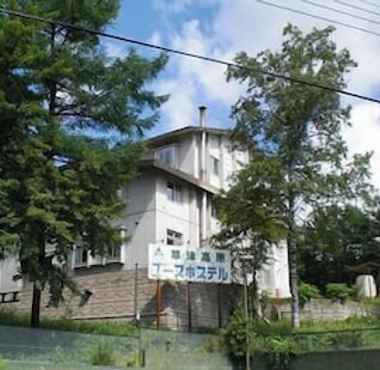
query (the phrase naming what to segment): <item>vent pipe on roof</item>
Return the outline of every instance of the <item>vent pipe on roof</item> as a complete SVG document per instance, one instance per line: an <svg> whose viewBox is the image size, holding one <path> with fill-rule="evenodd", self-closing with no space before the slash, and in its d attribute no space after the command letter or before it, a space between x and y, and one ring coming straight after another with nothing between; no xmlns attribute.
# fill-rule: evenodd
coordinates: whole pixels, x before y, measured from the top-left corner
<svg viewBox="0 0 380 370"><path fill-rule="evenodd" d="M205 106L200 106L199 109L199 123L200 127L205 127L206 125L207 107Z"/></svg>

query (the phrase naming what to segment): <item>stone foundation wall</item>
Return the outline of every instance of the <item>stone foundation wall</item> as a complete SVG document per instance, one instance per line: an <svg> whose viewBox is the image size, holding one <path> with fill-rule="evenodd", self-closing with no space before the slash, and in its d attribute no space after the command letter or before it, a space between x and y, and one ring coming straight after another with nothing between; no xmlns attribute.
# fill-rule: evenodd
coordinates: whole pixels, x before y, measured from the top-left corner
<svg viewBox="0 0 380 370"><path fill-rule="evenodd" d="M48 307L48 294L44 291L42 296L41 317L63 317L81 320L106 319L111 320L133 320L135 316L135 271L109 270L92 268L77 271L74 279L82 289L87 289L93 293L86 304L80 305L81 298L67 292L65 302L58 308ZM212 327L218 327L220 319L225 324L240 294L241 288L236 285L225 285L190 283L191 311L192 324L194 328ZM165 282L160 282L161 292L161 307L160 324L164 327L168 327L176 329L186 329L188 325L188 292L186 283ZM156 325L157 311L157 282L148 279L146 269L139 269L137 276L137 307L143 322L150 325ZM32 285L28 282L18 296L20 302L1 304L0 309L10 309L29 314L31 308L32 294ZM219 298L221 307L221 318L219 318Z"/></svg>
<svg viewBox="0 0 380 370"><path fill-rule="evenodd" d="M371 309L359 302L351 301L347 301L343 303L334 301L327 299L313 299L309 302L307 302L301 310L301 320L309 320L313 321L328 320L344 320L353 316L367 316L375 314ZM291 307L289 303L283 304L276 304L271 313L276 315L281 319L290 319L291 315Z"/></svg>

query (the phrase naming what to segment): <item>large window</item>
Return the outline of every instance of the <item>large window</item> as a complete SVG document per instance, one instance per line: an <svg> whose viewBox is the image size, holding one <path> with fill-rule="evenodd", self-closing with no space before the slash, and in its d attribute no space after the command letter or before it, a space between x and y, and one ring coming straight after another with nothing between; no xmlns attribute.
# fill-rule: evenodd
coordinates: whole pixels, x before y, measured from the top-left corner
<svg viewBox="0 0 380 370"><path fill-rule="evenodd" d="M167 182L167 196L170 201L181 203L182 201L182 187L179 185L172 182Z"/></svg>
<svg viewBox="0 0 380 370"><path fill-rule="evenodd" d="M179 245L177 246L183 245L183 236L181 233L168 229L167 230L167 245Z"/></svg>
<svg viewBox="0 0 380 370"><path fill-rule="evenodd" d="M166 146L168 147L161 148L158 153L158 157L159 161L165 164L170 166L175 167L176 159L175 152L175 146Z"/></svg>
<svg viewBox="0 0 380 370"><path fill-rule="evenodd" d="M108 261L106 262L121 262L121 247L119 246L114 246L116 247L108 248L106 260Z"/></svg>

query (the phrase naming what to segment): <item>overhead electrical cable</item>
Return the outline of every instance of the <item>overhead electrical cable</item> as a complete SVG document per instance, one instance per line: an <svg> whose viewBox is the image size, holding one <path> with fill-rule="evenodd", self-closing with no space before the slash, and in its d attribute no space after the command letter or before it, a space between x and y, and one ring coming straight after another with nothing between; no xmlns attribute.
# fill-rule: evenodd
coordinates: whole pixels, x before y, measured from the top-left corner
<svg viewBox="0 0 380 370"><path fill-rule="evenodd" d="M380 25L380 21L376 21L372 19L364 17L348 12L332 7L325 5L320 4L310 0L299 0L307 4L323 9L332 11L342 15L346 15L351 17L357 19L369 22L375 24Z"/></svg>
<svg viewBox="0 0 380 370"><path fill-rule="evenodd" d="M372 102L380 104L380 100L372 97L359 94L319 83L320 82L308 81L303 79L265 70L264 69L250 68L231 61L227 61L194 53L186 51L175 49L122 36L95 30L59 21L49 19L38 16L10 10L2 8L0 8L0 13L29 20L45 23L52 25L56 25L76 31L124 42L154 49L169 53L205 61L235 68L259 72L264 75L283 80L293 83L317 88L358 99Z"/></svg>
<svg viewBox="0 0 380 370"><path fill-rule="evenodd" d="M331 0L334 1L336 3L343 5L347 7L362 11L362 12L366 12L366 13L378 16L380 16L380 13L373 11L369 9L360 7L348 2L340 0Z"/></svg>
<svg viewBox="0 0 380 370"><path fill-rule="evenodd" d="M380 37L380 33L378 32L369 30L363 27L356 26L329 18L317 15L296 9L277 4L269 1L263 0L257 0L257 2L273 7L291 12L297 14L309 17L326 22L333 24L342 26L351 29L355 30L374 35L375 36Z"/></svg>

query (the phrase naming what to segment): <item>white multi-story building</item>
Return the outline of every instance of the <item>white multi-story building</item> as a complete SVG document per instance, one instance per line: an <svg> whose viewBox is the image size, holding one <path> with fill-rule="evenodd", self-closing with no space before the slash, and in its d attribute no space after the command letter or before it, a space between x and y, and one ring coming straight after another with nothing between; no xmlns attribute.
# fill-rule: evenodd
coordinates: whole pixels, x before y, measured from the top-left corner
<svg viewBox="0 0 380 370"><path fill-rule="evenodd" d="M210 237L220 230L212 198L222 189L228 189L231 183L233 174L249 162L249 154L232 143L229 130L204 127L206 108L200 107L200 124L196 126L188 126L150 139L146 142L148 150L141 164L140 174L120 192L122 197L126 199L127 205L125 216L118 221L130 238L128 242L119 249L112 251L110 256L103 258L93 257L85 251L78 247L73 256L72 263L73 275L80 274L84 270L89 272L96 267L103 267L107 272L107 266L114 265L121 271L133 270L137 265L140 270L148 267L148 247L151 242L170 245L188 245L192 247L208 246ZM261 288L278 297L289 297L287 254L284 248L273 247L271 262L263 269L260 279ZM14 282L11 276L17 271L14 262L0 264L0 292L22 289L19 282Z"/></svg>

